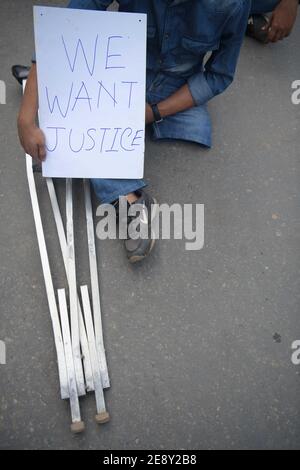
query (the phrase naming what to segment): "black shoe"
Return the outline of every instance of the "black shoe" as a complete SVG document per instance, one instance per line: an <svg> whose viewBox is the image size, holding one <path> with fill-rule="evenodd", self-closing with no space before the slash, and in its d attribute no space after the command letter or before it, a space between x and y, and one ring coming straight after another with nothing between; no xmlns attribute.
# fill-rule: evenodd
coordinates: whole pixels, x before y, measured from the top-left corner
<svg viewBox="0 0 300 470"><path fill-rule="evenodd" d="M129 262L134 263L141 261L149 255L154 247L155 241L154 234L151 226L156 214L157 204L156 200L143 190L136 191L138 198L129 208L129 213L127 221L128 239L124 241L125 248ZM132 232L131 227L138 227L141 236L134 239L129 232ZM136 210L137 215L130 215L130 207ZM145 234L147 234L147 238L145 238Z"/></svg>
<svg viewBox="0 0 300 470"><path fill-rule="evenodd" d="M30 71L30 67L26 66L18 65L14 65L11 70L13 75L22 86L23 79L24 80L26 80L28 77Z"/></svg>
<svg viewBox="0 0 300 470"><path fill-rule="evenodd" d="M251 37L264 44L268 43L268 30L266 27L269 23L269 20L267 15L261 14L254 14L249 17L248 22L246 33L247 36ZM265 28L266 29L262 29L264 26Z"/></svg>

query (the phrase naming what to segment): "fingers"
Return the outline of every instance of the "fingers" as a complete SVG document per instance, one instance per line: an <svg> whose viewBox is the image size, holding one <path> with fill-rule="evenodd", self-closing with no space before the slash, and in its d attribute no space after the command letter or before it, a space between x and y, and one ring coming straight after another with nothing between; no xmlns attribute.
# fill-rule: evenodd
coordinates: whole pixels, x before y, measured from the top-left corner
<svg viewBox="0 0 300 470"><path fill-rule="evenodd" d="M46 157L46 153L45 138L43 133L39 128L29 141L26 146L24 146L26 153L30 155L33 159L39 162L40 162L44 161Z"/></svg>
<svg viewBox="0 0 300 470"><path fill-rule="evenodd" d="M271 27L269 28L268 32L268 36L269 42L273 42L274 43L283 39L288 36L288 32L283 28L280 27L277 23L273 23Z"/></svg>
<svg viewBox="0 0 300 470"><path fill-rule="evenodd" d="M29 143L27 143L22 145L26 153L27 154L31 156L34 160L39 160L38 155L38 146L35 144Z"/></svg>
<svg viewBox="0 0 300 470"><path fill-rule="evenodd" d="M269 28L268 33L268 41L274 43L284 38L285 36L283 31L276 25L276 24Z"/></svg>
<svg viewBox="0 0 300 470"><path fill-rule="evenodd" d="M275 11L271 17L269 24L264 27L263 30L268 30L268 42L276 43L274 42L276 42L284 39L290 35L292 28L292 26L289 21L280 14L279 13L279 12L275 10Z"/></svg>
<svg viewBox="0 0 300 470"><path fill-rule="evenodd" d="M46 151L45 144L39 144L38 147L38 158L41 162L45 160L46 158Z"/></svg>
<svg viewBox="0 0 300 470"><path fill-rule="evenodd" d="M278 25L277 25L273 14L270 19L269 23L267 27L268 33L268 42L276 42L275 40L277 32Z"/></svg>
<svg viewBox="0 0 300 470"><path fill-rule="evenodd" d="M266 43L270 42L269 37L269 32L271 28L272 18L271 16L270 20L268 17L265 17L266 22L264 26L260 29L265 33L266 33L265 43Z"/></svg>
<svg viewBox="0 0 300 470"><path fill-rule="evenodd" d="M46 156L45 138L43 132L39 129L37 130L36 141L36 151L37 159L41 162L45 160Z"/></svg>

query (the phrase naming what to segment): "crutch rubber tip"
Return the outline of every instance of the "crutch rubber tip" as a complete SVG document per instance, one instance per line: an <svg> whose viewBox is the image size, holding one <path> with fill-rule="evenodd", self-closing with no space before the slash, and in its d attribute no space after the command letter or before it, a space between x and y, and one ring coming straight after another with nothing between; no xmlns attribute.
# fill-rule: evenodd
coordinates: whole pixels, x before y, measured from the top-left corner
<svg viewBox="0 0 300 470"><path fill-rule="evenodd" d="M99 424L103 424L109 422L110 418L110 417L108 412L101 412L95 416L95 421Z"/></svg>
<svg viewBox="0 0 300 470"><path fill-rule="evenodd" d="M72 433L77 434L82 433L85 429L85 425L83 421L78 421L80 422L73 422L71 425L71 429Z"/></svg>

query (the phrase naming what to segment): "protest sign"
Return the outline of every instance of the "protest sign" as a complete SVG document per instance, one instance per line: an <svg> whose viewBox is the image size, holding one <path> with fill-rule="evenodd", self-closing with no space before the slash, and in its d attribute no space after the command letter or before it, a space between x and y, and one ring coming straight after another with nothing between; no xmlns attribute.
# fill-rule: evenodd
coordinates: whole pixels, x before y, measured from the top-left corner
<svg viewBox="0 0 300 470"><path fill-rule="evenodd" d="M71 9L50 7L34 7L34 19L39 101L39 123L46 136L47 157L43 165L43 176L53 177L90 178L142 178L144 158L146 47L146 15L142 14Z"/></svg>

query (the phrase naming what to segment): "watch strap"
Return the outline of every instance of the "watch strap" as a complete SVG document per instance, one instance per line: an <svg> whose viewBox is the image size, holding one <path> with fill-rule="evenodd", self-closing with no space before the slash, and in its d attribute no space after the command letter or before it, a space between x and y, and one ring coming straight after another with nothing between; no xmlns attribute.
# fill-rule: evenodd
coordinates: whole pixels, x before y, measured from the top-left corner
<svg viewBox="0 0 300 470"><path fill-rule="evenodd" d="M163 119L159 111L158 106L157 104L152 104L151 106L153 113L154 117L154 121L157 123L159 123L163 121Z"/></svg>

